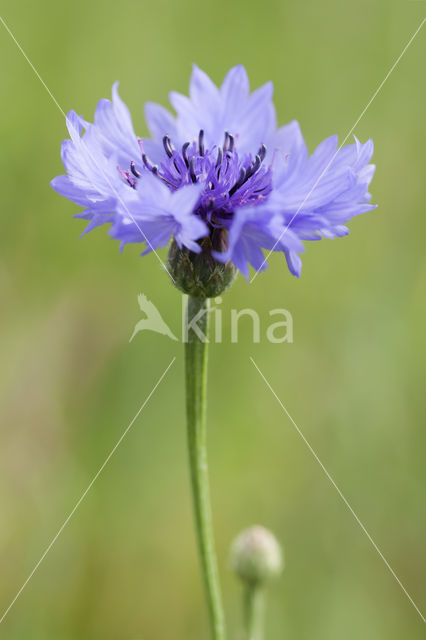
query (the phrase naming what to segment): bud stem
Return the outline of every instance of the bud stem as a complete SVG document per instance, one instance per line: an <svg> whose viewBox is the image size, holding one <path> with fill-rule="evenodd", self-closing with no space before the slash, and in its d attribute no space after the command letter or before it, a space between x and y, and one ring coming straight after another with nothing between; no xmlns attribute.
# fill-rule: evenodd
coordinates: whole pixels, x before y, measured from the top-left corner
<svg viewBox="0 0 426 640"><path fill-rule="evenodd" d="M186 394L188 449L196 533L201 566L209 614L212 640L225 640L225 624L219 584L217 564L214 546L207 461L206 422L207 342L201 340L200 333L190 329L185 347ZM188 300L187 315L187 326L190 326L191 320L204 309L205 312L197 322L202 334L207 337L208 327L208 299L195 298L190 296Z"/></svg>
<svg viewBox="0 0 426 640"><path fill-rule="evenodd" d="M264 593L262 587L257 584L251 584L249 583L244 586L243 603L244 627L244 640L262 640L263 636Z"/></svg>

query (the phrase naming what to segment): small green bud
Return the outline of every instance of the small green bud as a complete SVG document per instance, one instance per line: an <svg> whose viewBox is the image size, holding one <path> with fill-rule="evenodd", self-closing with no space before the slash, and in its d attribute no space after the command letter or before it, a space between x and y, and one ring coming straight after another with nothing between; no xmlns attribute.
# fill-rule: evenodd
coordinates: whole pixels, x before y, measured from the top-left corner
<svg viewBox="0 0 426 640"><path fill-rule="evenodd" d="M283 560L281 548L278 542L273 534L262 526L254 526L240 533L231 545L230 560L231 568L242 581L250 585L260 585L272 578L279 575L283 568Z"/></svg>
<svg viewBox="0 0 426 640"><path fill-rule="evenodd" d="M215 297L227 290L234 282L237 271L232 262L222 263L216 260L211 254L212 250L223 251L226 247L226 236L223 230L218 231L200 241L201 252L197 254L183 246L181 250L174 239L169 249L168 260L168 269L174 280L174 284L180 291L193 297L205 299Z"/></svg>

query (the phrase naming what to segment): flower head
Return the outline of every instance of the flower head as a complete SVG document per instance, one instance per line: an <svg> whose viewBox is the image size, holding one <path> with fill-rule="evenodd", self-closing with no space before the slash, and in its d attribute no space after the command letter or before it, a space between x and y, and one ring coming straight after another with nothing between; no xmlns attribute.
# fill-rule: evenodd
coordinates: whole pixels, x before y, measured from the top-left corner
<svg viewBox="0 0 426 640"><path fill-rule="evenodd" d="M271 578L278 576L283 571L283 556L281 548L275 536L268 530L261 526L257 525L249 528L240 533L235 539L232 544L230 554L230 564L232 569L239 578L244 582L253 585L261 584L266 582Z"/></svg>
<svg viewBox="0 0 426 640"><path fill-rule="evenodd" d="M368 188L374 173L374 165L369 164L373 151L373 141L359 142L338 148L336 135L327 139L309 156L297 121L277 128L272 96L272 83L268 83L251 93L246 70L241 65L230 69L219 89L196 65L192 73L189 98L172 91L169 99L177 115L156 104L147 103L145 111L151 138L142 140L136 136L128 109L119 96L116 83L113 88L112 101L101 100L96 109L93 125L71 111L67 123L71 139L63 141L62 158L67 174L56 178L51 183L54 189L86 209L76 216L90 221L86 231L107 222L113 223L109 233L123 245L130 243L143 243L145 253L166 246L172 238L178 248L190 254L208 253L207 258L213 263L231 263L248 278L250 265L257 270L266 269L269 252L280 251L285 255L291 273L300 276L303 240L339 237L349 233L345 223L353 216L372 210Z"/></svg>

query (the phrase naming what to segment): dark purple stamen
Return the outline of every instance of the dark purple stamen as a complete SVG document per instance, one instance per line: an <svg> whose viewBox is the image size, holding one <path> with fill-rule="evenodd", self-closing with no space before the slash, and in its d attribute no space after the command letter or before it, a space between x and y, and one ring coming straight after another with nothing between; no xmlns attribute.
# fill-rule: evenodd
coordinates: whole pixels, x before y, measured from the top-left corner
<svg viewBox="0 0 426 640"><path fill-rule="evenodd" d="M223 151L226 152L227 152L230 146L230 136L228 132L225 132L225 138L223 146Z"/></svg>
<svg viewBox="0 0 426 640"><path fill-rule="evenodd" d="M199 139L198 137L199 145L199 150L200 156L204 156L204 131L202 128L199 133Z"/></svg>
<svg viewBox="0 0 426 640"><path fill-rule="evenodd" d="M179 167L178 163L176 159L174 159L173 162L174 166L176 170L180 177L181 174L181 171Z"/></svg>
<svg viewBox="0 0 426 640"><path fill-rule="evenodd" d="M253 175L257 172L260 167L262 161L259 155L256 155L254 162L252 164L246 171L245 181L246 181Z"/></svg>
<svg viewBox="0 0 426 640"><path fill-rule="evenodd" d="M117 169L120 174L126 181L129 185L130 187L135 188L135 185L136 183L132 178L129 171L124 171L118 166L117 165Z"/></svg>
<svg viewBox="0 0 426 640"><path fill-rule="evenodd" d="M242 168L238 179L234 185L229 192L229 196L231 196L240 188L258 171L267 152L265 144L262 144L254 160L250 166L246 169ZM260 191L256 191L253 193L257 193Z"/></svg>
<svg viewBox="0 0 426 640"><path fill-rule="evenodd" d="M153 172L153 166L152 164L145 153L143 153L142 156L142 160L144 164L149 171Z"/></svg>
<svg viewBox="0 0 426 640"><path fill-rule="evenodd" d="M265 145L263 144L262 144L258 151L257 155L260 157L261 161L262 163L266 155L267 150Z"/></svg>
<svg viewBox="0 0 426 640"><path fill-rule="evenodd" d="M184 161L187 168L189 168L189 163L187 151L189 146L190 146L190 142L187 142L183 144L182 149L182 156Z"/></svg>
<svg viewBox="0 0 426 640"><path fill-rule="evenodd" d="M163 137L163 145L167 155L170 159L173 155L173 147L170 139L167 135Z"/></svg>
<svg viewBox="0 0 426 640"><path fill-rule="evenodd" d="M159 169L158 165L153 165L147 156L144 150L142 140L138 138L138 143L141 151L142 157L143 162L145 166L152 174L156 176L172 188L176 189L178 186L159 173ZM163 139L163 143L167 153L166 145L169 146L172 151L172 156L174 150L170 140L166 135ZM130 168L133 174L137 179L142 175L136 170L133 160L130 164ZM131 178L133 189L136 185L136 182ZM169 139L169 145L167 145L166 139ZM126 172L126 176L128 174L130 177L130 172Z"/></svg>
<svg viewBox="0 0 426 640"><path fill-rule="evenodd" d="M229 192L229 196L232 196L237 190L245 181L246 177L246 170L243 168L241 168L238 180L230 190Z"/></svg>
<svg viewBox="0 0 426 640"><path fill-rule="evenodd" d="M189 170L191 179L193 183L196 183L197 182L197 178L195 172L195 158L196 157L192 156L189 165Z"/></svg>
<svg viewBox="0 0 426 640"><path fill-rule="evenodd" d="M131 171L136 178L139 178L141 174L138 172L133 161L131 161L130 166Z"/></svg>
<svg viewBox="0 0 426 640"><path fill-rule="evenodd" d="M218 149L218 154L216 163L215 168L217 168L222 164L223 158L223 150L220 146Z"/></svg>

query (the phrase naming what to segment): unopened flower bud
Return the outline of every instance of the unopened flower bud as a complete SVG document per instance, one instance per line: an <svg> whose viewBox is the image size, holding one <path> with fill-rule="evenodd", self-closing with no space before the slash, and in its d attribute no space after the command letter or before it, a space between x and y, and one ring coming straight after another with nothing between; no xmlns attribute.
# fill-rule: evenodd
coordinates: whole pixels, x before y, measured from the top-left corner
<svg viewBox="0 0 426 640"><path fill-rule="evenodd" d="M168 269L176 287L184 293L193 297L205 299L218 296L229 288L234 282L237 271L235 267L231 262L223 263L215 259L211 254L212 250L220 251L224 250L225 233L220 232L200 240L201 253L196 253L185 247L180 248L174 239L169 249L168 260Z"/></svg>
<svg viewBox="0 0 426 640"><path fill-rule="evenodd" d="M282 552L279 544L274 535L262 526L254 526L240 533L232 544L230 556L230 560L231 568L242 581L254 586L259 585L280 574L283 567L283 561Z"/></svg>

